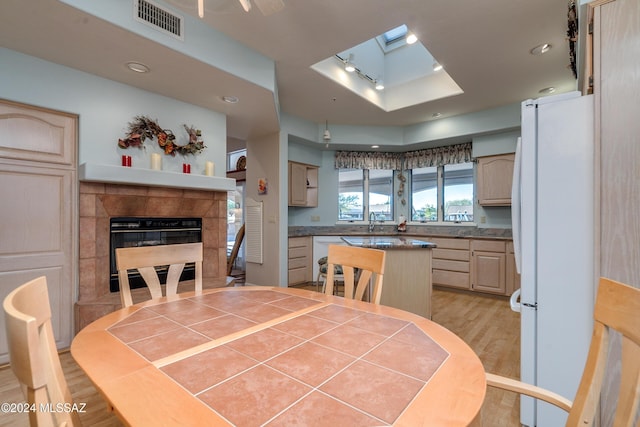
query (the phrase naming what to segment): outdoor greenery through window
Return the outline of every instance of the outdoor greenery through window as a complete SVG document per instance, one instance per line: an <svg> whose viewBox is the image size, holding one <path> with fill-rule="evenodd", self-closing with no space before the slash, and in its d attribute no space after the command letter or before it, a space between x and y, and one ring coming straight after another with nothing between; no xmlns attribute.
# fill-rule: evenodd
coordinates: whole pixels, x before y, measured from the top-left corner
<svg viewBox="0 0 640 427"><path fill-rule="evenodd" d="M418 168L412 170L411 197L411 220L422 222L473 222L473 163L467 162L456 164L448 164L443 166Z"/></svg>
<svg viewBox="0 0 640 427"><path fill-rule="evenodd" d="M389 221L394 219L393 198L393 170L369 169L339 169L339 204L338 220L343 221L359 221L368 220L370 214L374 213L378 221Z"/></svg>

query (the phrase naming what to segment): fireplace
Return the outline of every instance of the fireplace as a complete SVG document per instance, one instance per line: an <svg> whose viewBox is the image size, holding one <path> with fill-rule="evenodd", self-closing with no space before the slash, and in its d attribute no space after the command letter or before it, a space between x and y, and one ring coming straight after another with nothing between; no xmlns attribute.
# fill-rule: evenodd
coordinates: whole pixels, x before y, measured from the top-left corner
<svg viewBox="0 0 640 427"><path fill-rule="evenodd" d="M223 286L226 281L226 272L227 192L218 190L200 190L134 185L80 182L79 285L75 316L76 332L98 318L121 307L119 293L110 290L110 226L112 218L160 218L165 219L188 218L201 218L201 239L203 246L203 286Z"/></svg>
<svg viewBox="0 0 640 427"><path fill-rule="evenodd" d="M110 292L119 292L118 272L116 268L115 251L119 248L176 244L202 242L202 218L159 218L137 217L112 217L110 221ZM129 271L129 283L131 288L140 288L146 286L144 280L137 271ZM181 281L194 279L195 269L194 263L187 263L180 278ZM161 283L165 282L169 266L157 266L156 270Z"/></svg>

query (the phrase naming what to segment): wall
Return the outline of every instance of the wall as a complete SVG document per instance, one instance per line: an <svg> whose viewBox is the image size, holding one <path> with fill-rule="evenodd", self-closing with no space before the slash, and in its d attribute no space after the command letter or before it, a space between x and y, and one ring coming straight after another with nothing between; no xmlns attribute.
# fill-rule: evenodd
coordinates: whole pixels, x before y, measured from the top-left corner
<svg viewBox="0 0 640 427"><path fill-rule="evenodd" d="M89 162L111 165L120 165L122 154L131 155L133 167L149 167L150 153L163 151L155 142L147 142L144 149L131 148L124 150L117 147L118 139L125 137L129 123L138 115L145 115L157 120L160 125L173 131L179 139L188 137L182 125L192 125L200 129L207 148L197 156L163 156L163 169L181 172L182 162L192 163L192 173L201 173L207 160L213 161L216 166L215 176L225 177L226 119L225 115L139 89L6 49L0 47L0 79L3 83L0 92L0 97L10 100L79 114L79 149L78 164Z"/></svg>
<svg viewBox="0 0 640 427"><path fill-rule="evenodd" d="M282 194L281 183L280 162L279 133L247 140L247 175L245 197L263 202L263 264L246 262L246 284L277 286L286 286L286 275L282 277L282 271L278 267L281 256L286 259L284 255L286 246L282 246L282 234L281 213L285 212L280 206ZM268 185L266 194L258 194L258 179L266 179ZM286 226L284 234L286 237ZM250 232L248 227L246 233Z"/></svg>
<svg viewBox="0 0 640 427"><path fill-rule="evenodd" d="M288 207L289 226L326 226L335 225L338 211L337 198L338 174L334 166L334 159L335 151L331 149L331 144L328 150L322 145L303 141L299 138L289 138L288 149L288 159L290 160L319 166L319 195L318 208ZM520 134L518 130L473 137L473 155L476 157L514 152L517 138ZM486 223L478 224L478 228L511 228L511 209L507 207L484 207L476 205L474 211L475 218L486 217ZM402 206L398 200L394 200L397 213L409 218L409 205ZM393 196L398 199L397 195Z"/></svg>

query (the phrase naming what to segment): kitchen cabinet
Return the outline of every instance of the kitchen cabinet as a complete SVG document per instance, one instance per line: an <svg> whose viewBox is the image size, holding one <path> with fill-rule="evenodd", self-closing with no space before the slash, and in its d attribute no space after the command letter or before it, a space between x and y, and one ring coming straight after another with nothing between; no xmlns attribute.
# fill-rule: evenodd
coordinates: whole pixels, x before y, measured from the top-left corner
<svg viewBox="0 0 640 427"><path fill-rule="evenodd" d="M317 207L318 203L318 167L316 166L289 161L289 206Z"/></svg>
<svg viewBox="0 0 640 427"><path fill-rule="evenodd" d="M470 289L470 239L455 238L429 237L427 240L438 245L433 249L432 260L432 281L434 285L438 285L461 289Z"/></svg>
<svg viewBox="0 0 640 427"><path fill-rule="evenodd" d="M502 240L471 240L471 289L475 291L494 293L505 295L506 291L506 242Z"/></svg>
<svg viewBox="0 0 640 427"><path fill-rule="evenodd" d="M293 285L300 284L312 281L312 237L290 237L288 240L288 285Z"/></svg>
<svg viewBox="0 0 640 427"><path fill-rule="evenodd" d="M511 153L507 154L482 157L477 158L477 188L478 204L488 206L511 206L511 193L515 154Z"/></svg>

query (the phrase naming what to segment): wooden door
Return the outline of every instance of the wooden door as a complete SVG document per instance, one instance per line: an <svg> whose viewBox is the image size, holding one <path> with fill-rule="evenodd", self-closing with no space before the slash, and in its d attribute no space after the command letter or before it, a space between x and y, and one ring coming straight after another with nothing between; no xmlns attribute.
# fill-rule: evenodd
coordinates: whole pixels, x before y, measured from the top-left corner
<svg viewBox="0 0 640 427"><path fill-rule="evenodd" d="M640 288L640 222L637 217L640 203L638 134L640 136L640 104L640 66L637 55L640 37L640 7L637 0L619 0L613 1L595 0L588 5L595 7L594 32L594 94L596 98L596 145L598 189L596 217L600 228L596 230L596 248L599 254L599 262L596 266L596 280L600 275ZM606 371L611 373L605 377L601 401L601 425L611 425L617 403L621 361L620 336L614 333L610 347L613 354Z"/></svg>
<svg viewBox="0 0 640 427"><path fill-rule="evenodd" d="M47 278L53 317L52 322L58 348L69 346L72 338L73 312L77 279L77 225L76 140L77 117L70 115L0 100L0 168L2 203L0 209L0 300L20 284L44 274ZM0 364L8 361L6 339L0 339ZM0 319L0 335L5 335L4 315Z"/></svg>

